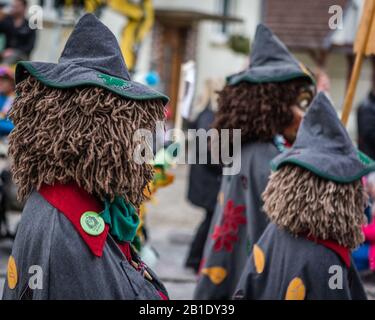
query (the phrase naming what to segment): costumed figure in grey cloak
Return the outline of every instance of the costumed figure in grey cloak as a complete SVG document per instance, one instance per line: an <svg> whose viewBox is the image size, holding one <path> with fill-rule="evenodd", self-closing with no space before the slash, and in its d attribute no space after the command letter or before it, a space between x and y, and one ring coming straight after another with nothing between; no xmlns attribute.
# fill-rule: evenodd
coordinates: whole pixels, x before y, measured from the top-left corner
<svg viewBox="0 0 375 320"><path fill-rule="evenodd" d="M301 120L315 93L314 78L304 65L297 61L282 42L265 25L258 25L252 49L249 68L241 73L228 77L226 86L219 94L219 107L213 127L219 129L241 129L241 152L233 155L241 158L240 173L233 175L223 175L222 182L215 211L201 264L199 279L195 294L195 299L230 299L233 295L247 258L256 242L268 224L266 216L262 210L263 203L261 199L261 195L267 184L271 172L270 161L285 148L285 144L280 142L280 135L288 145L293 143ZM234 153L238 146L231 144Z"/></svg>
<svg viewBox="0 0 375 320"><path fill-rule="evenodd" d="M17 95L10 116L16 127L11 133L9 154L11 158L13 178L19 188L19 196L26 201L9 261L3 299L167 299L167 293L155 274L142 262L132 246L139 222L137 211L145 197L143 191L153 177L152 166L134 160L135 152L140 145L134 137L136 129L155 130L156 121L162 121L164 117L164 106L169 99L159 93L131 80L115 36L93 15L87 14L80 19L68 40L58 63L22 62L17 65L16 71Z"/></svg>
<svg viewBox="0 0 375 320"><path fill-rule="evenodd" d="M369 158L355 149L346 130L340 121L330 101L324 93L320 93L313 101L302 123L293 147L273 160L272 165L274 172L271 176L264 194L264 208L271 222L253 249L245 267L234 298L243 299L311 300L320 299L367 299L360 278L351 258L351 250L359 246L364 240L362 227L366 219L364 213L367 201L362 183L361 177L375 170L375 163Z"/></svg>

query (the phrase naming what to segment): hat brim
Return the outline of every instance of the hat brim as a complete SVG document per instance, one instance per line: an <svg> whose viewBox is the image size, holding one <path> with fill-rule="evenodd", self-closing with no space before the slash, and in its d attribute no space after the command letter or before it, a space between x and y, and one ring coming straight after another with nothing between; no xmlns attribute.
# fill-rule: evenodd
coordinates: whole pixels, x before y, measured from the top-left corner
<svg viewBox="0 0 375 320"><path fill-rule="evenodd" d="M357 154L353 153L345 156L339 155L336 156L329 152L325 153L320 150L315 152L310 149L292 149L281 154L271 161L271 167L273 171L276 171L285 165L290 164L296 165L310 171L319 177L339 183L351 183L374 171L375 171L375 162L370 158L358 150Z"/></svg>
<svg viewBox="0 0 375 320"><path fill-rule="evenodd" d="M121 79L96 70L71 63L61 63L57 64L51 63L22 61L17 64L15 78L17 83L21 82L30 74L45 85L52 88L63 89L85 86L92 86L104 88L122 97L134 100L155 100L160 99L165 106L169 101L168 97L142 84L132 81Z"/></svg>
<svg viewBox="0 0 375 320"><path fill-rule="evenodd" d="M227 77L227 85L236 85L241 82L245 82L257 84L273 82L284 82L300 78L305 79L309 81L313 84L315 84L315 79L308 71L304 71L296 66L292 66L289 68L285 66L262 66L251 68L241 73Z"/></svg>

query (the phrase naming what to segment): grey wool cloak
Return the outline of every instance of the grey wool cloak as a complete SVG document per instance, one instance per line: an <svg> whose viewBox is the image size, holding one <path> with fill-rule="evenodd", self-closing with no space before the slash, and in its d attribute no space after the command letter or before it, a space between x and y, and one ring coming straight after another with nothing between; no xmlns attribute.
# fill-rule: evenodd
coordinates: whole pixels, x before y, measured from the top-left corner
<svg viewBox="0 0 375 320"><path fill-rule="evenodd" d="M52 205L38 192L34 191L29 198L26 203L8 264L8 275L5 283L3 299L43 300L48 299L83 299L125 299L129 300L148 299L167 299L167 294L163 286L152 271L140 261L132 251L132 257L143 270L136 270L129 261L120 246L108 232L108 225L100 236L96 237L85 234L74 221L75 217L71 215L67 215ZM69 194L53 191L54 197L65 203L73 202ZM151 277L152 282L143 275L145 269ZM34 278L35 274L39 274L40 279Z"/></svg>
<svg viewBox="0 0 375 320"><path fill-rule="evenodd" d="M195 299L231 299L253 245L261 235L268 223L268 219L262 209L263 204L261 195L267 184L271 172L270 161L280 152L275 144L256 142L242 145L241 154L241 168L239 174L223 177L217 203L208 238L207 238L198 281L194 296Z"/></svg>
<svg viewBox="0 0 375 320"><path fill-rule="evenodd" d="M279 228L271 222L262 236L254 247L253 252L248 260L234 297L236 299L281 300L367 300L357 271L351 260L349 251L342 250L339 245L328 242L318 242L302 237L295 237L287 231Z"/></svg>

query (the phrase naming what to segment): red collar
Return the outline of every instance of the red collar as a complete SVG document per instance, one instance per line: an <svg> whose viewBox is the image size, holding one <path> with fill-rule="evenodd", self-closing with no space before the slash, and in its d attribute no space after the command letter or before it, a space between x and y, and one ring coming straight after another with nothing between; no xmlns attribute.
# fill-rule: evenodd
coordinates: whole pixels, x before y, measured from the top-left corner
<svg viewBox="0 0 375 320"><path fill-rule="evenodd" d="M98 213L103 210L103 206L101 202L74 183L65 184L55 183L53 186L44 184L38 191L44 198L50 204L64 214L65 217L71 222L82 238L93 254L98 257L101 257L103 253L104 245L106 241L110 226L106 225L104 230L99 236L93 236L86 233L81 226L80 219L82 214L87 211L94 211Z"/></svg>
<svg viewBox="0 0 375 320"><path fill-rule="evenodd" d="M324 246L329 249L335 252L343 261L348 268L350 268L351 264L351 259L350 250L347 248L334 241L330 240L324 240L318 239L312 236L308 236L307 239L309 240L317 243Z"/></svg>

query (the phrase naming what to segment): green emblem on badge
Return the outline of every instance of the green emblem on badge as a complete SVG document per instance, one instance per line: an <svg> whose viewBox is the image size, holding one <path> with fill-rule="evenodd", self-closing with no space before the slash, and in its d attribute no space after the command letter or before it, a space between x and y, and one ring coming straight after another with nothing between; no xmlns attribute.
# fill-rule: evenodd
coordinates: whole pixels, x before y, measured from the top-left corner
<svg viewBox="0 0 375 320"><path fill-rule="evenodd" d="M124 80L119 78L104 74L99 73L97 76L98 76L98 78L102 79L105 85L118 88L120 89L124 89L130 86L127 81Z"/></svg>
<svg viewBox="0 0 375 320"><path fill-rule="evenodd" d="M87 211L81 216L80 223L83 229L86 233L94 236L99 235L104 231L105 225L104 221L101 216L97 213L92 211Z"/></svg>

